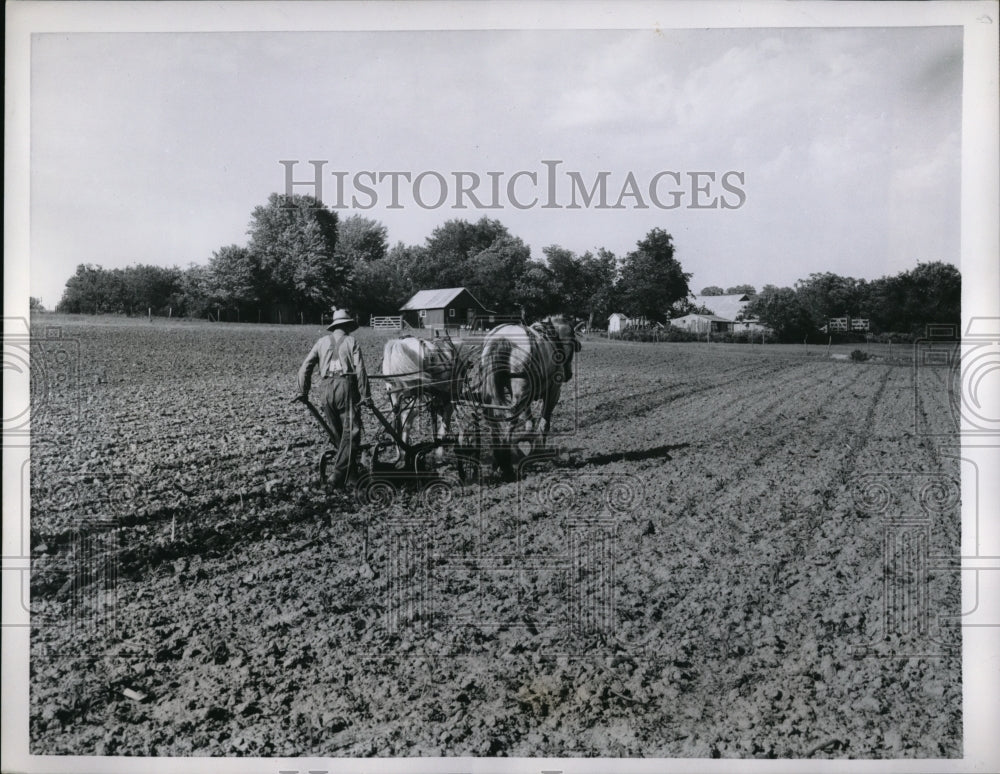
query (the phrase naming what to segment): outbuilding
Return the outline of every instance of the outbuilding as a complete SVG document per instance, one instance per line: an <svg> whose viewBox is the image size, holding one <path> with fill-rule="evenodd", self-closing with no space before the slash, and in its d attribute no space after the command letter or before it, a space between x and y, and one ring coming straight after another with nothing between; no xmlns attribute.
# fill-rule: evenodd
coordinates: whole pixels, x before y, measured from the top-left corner
<svg viewBox="0 0 1000 774"><path fill-rule="evenodd" d="M727 294L717 296L695 295L692 302L695 308L702 308L706 309L718 317L731 322L728 330L732 332L755 333L770 330L757 317L746 315L745 310L753 298L747 294Z"/></svg>
<svg viewBox="0 0 1000 774"><path fill-rule="evenodd" d="M412 328L459 328L471 326L477 317L488 316L495 313L485 308L465 287L421 290L414 294L400 309L403 318Z"/></svg>
<svg viewBox="0 0 1000 774"><path fill-rule="evenodd" d="M619 333L629 326L629 318L625 314L616 312L610 315L608 322L608 333L611 334Z"/></svg>
<svg viewBox="0 0 1000 774"><path fill-rule="evenodd" d="M712 314L691 314L670 320L672 326L696 333L722 333L731 330L732 322L716 315Z"/></svg>

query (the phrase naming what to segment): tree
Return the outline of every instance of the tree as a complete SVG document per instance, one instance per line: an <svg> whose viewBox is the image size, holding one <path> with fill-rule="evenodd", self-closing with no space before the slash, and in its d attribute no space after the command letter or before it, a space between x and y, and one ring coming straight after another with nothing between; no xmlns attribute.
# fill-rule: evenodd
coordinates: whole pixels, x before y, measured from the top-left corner
<svg viewBox="0 0 1000 774"><path fill-rule="evenodd" d="M482 304L501 313L512 313L520 307L519 299L516 290L519 281L527 269L530 258L530 250L520 238L509 236L501 236L483 250L471 257L467 264L467 275L464 284Z"/></svg>
<svg viewBox="0 0 1000 774"><path fill-rule="evenodd" d="M551 273L555 291L554 306L550 311L558 311L575 316L586 317L592 326L594 319L606 319L611 312L612 293L617 273L617 262L613 253L602 249L597 255L588 252L580 257L556 244L543 249Z"/></svg>
<svg viewBox="0 0 1000 774"><path fill-rule="evenodd" d="M191 263L181 274L177 299L177 310L175 314L194 317L202 317L212 307L212 285L213 277L211 267L207 265Z"/></svg>
<svg viewBox="0 0 1000 774"><path fill-rule="evenodd" d="M29 297L29 312L42 312L46 311L42 303L41 298L37 297Z"/></svg>
<svg viewBox="0 0 1000 774"><path fill-rule="evenodd" d="M180 290L181 273L179 269L139 264L134 266L127 267L117 276L120 283L121 295L119 300L120 310L129 314L145 314L149 309L158 314L165 314Z"/></svg>
<svg viewBox="0 0 1000 774"><path fill-rule="evenodd" d="M255 207L248 231L251 262L257 270L256 290L262 303L290 304L305 310L328 309L332 304L344 305L349 297L349 267L336 252L337 232L337 215L313 197L297 195L289 196L275 193L270 195L267 205Z"/></svg>
<svg viewBox="0 0 1000 774"><path fill-rule="evenodd" d="M637 245L637 249L627 254L623 262L618 290L625 312L631 316L641 315L653 320L663 321L672 305L677 301L686 298L689 294L688 282L692 275L683 272L681 265L674 257L675 251L671 235L659 228L654 228Z"/></svg>
<svg viewBox="0 0 1000 774"><path fill-rule="evenodd" d="M869 284L866 300L874 325L881 330L922 334L928 324L961 324L961 276L959 270L953 265L940 262L919 263L916 268L891 277L884 277Z"/></svg>
<svg viewBox="0 0 1000 774"><path fill-rule="evenodd" d="M341 262L354 266L384 259L388 252L387 230L385 226L377 221L357 215L353 215L338 223L335 252Z"/></svg>
<svg viewBox="0 0 1000 774"><path fill-rule="evenodd" d="M826 324L829 318L845 316L861 317L861 304L865 294L864 281L825 272L826 273L811 273L807 279L796 282L795 287L800 304L810 316L815 327L819 328Z"/></svg>
<svg viewBox="0 0 1000 774"><path fill-rule="evenodd" d="M356 264L352 282L354 289L354 305L362 315L397 315L402 304L413 294L413 287L409 278L414 264L418 263L423 252L423 247L406 246L400 241L382 259Z"/></svg>
<svg viewBox="0 0 1000 774"><path fill-rule="evenodd" d="M514 290L515 302L522 311L526 319L537 319L551 313L559 305L559 295L557 283L550 268L544 264L534 261L530 261L515 285Z"/></svg>
<svg viewBox="0 0 1000 774"><path fill-rule="evenodd" d="M714 313L703 304L695 304L692 299L692 295L678 300L673 303L668 310L667 314L670 319L681 317L691 314L712 314Z"/></svg>
<svg viewBox="0 0 1000 774"><path fill-rule="evenodd" d="M705 296L720 296L726 293L721 287L717 286L709 286L702 289L700 295Z"/></svg>
<svg viewBox="0 0 1000 774"><path fill-rule="evenodd" d="M251 252L248 248L230 244L213 253L207 273L196 278L205 282L203 289L212 302L227 308L236 308L258 304L268 293L269 278L265 276L260 267L257 254Z"/></svg>
<svg viewBox="0 0 1000 774"><path fill-rule="evenodd" d="M484 217L475 223L461 220L451 220L435 229L427 240L419 261L412 269L411 280L415 289L457 287L467 285L472 272L468 264L472 258L488 248L498 239L512 237L502 222Z"/></svg>
<svg viewBox="0 0 1000 774"><path fill-rule="evenodd" d="M760 294L748 303L743 312L744 317L756 317L771 329L781 341L799 341L815 329L810 316L800 302L796 291L791 288L778 288L772 285L767 285Z"/></svg>
<svg viewBox="0 0 1000 774"><path fill-rule="evenodd" d="M745 284L728 287L724 293L728 295L734 294L751 296L756 295L756 290L753 285Z"/></svg>
<svg viewBox="0 0 1000 774"><path fill-rule="evenodd" d="M110 311L116 303L117 292L113 285L111 274L102 268L91 264L79 264L74 275L68 279L61 299L56 308L56 312L97 314Z"/></svg>
<svg viewBox="0 0 1000 774"><path fill-rule="evenodd" d="M588 286L591 291L585 307L588 319L588 327L594 326L594 320L600 320L603 324L615 310L617 306L616 284L619 272L617 258L614 253L601 247L595 256L588 251L581 258L581 269L589 279Z"/></svg>

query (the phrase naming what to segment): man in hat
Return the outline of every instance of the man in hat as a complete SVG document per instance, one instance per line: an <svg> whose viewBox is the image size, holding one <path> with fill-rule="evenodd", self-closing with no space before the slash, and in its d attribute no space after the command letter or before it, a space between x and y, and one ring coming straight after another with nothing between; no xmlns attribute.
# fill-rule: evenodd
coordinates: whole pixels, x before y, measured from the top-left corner
<svg viewBox="0 0 1000 774"><path fill-rule="evenodd" d="M332 474L332 485L346 488L356 481L362 431L362 423L358 406L360 402L371 403L369 383L361 351L355 339L348 334L359 326L346 310L335 310L331 324L326 329L332 333L319 339L303 362L298 374L298 388L301 397L308 397L312 372L318 365L323 387L322 409L329 425L338 439Z"/></svg>

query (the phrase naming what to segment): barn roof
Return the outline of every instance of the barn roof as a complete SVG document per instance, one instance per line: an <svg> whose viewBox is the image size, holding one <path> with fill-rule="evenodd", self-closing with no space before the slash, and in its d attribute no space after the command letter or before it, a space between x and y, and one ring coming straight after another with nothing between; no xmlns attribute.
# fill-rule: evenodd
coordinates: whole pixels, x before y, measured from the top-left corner
<svg viewBox="0 0 1000 774"><path fill-rule="evenodd" d="M684 320L688 320L695 318L712 321L725 322L731 322L733 321L713 314L692 313L678 318L674 318L671 322L676 322Z"/></svg>
<svg viewBox="0 0 1000 774"><path fill-rule="evenodd" d="M694 306L702 306L717 315L729 321L733 321L746 305L750 298L747 294L730 294L716 296L694 295Z"/></svg>
<svg viewBox="0 0 1000 774"><path fill-rule="evenodd" d="M484 306L464 287L457 288L435 289L421 290L416 293L401 307L399 311L406 311L445 308L464 292L468 294L479 307L485 310Z"/></svg>

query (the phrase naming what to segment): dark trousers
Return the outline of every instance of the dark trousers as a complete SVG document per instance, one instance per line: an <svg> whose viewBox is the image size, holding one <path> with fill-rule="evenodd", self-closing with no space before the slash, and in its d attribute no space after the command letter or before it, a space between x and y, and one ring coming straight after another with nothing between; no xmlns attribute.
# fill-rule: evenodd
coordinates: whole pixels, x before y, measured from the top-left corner
<svg viewBox="0 0 1000 774"><path fill-rule="evenodd" d="M357 388L352 376L334 376L323 379L325 389L322 409L329 425L337 439L335 456L330 481L335 485L342 485L357 478L360 459L360 448L363 430L361 417L357 403Z"/></svg>

